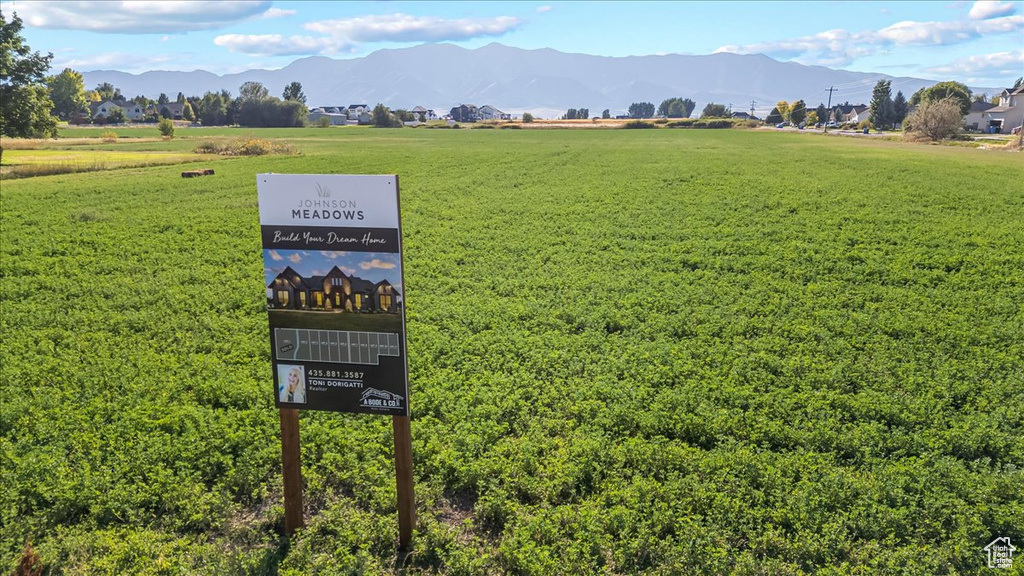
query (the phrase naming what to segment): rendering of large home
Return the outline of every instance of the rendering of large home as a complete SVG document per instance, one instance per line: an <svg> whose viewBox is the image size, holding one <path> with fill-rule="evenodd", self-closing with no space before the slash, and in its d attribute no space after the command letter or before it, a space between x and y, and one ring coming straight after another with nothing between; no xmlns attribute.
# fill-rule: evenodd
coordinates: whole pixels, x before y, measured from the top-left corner
<svg viewBox="0 0 1024 576"><path fill-rule="evenodd" d="M306 279L290 267L286 267L267 287L268 309L281 309L344 312L364 312L397 313L401 310L401 294L386 280L375 283L353 276L349 276L336 266L323 276L311 276Z"/></svg>

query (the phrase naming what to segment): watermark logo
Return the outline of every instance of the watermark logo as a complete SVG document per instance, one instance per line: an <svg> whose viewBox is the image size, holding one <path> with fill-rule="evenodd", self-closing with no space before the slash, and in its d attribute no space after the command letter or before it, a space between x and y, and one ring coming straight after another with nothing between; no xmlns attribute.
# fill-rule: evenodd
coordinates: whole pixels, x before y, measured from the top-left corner
<svg viewBox="0 0 1024 576"><path fill-rule="evenodd" d="M394 408L401 408L404 397L393 393L372 388L368 388L363 391L360 404L362 407L383 409Z"/></svg>
<svg viewBox="0 0 1024 576"><path fill-rule="evenodd" d="M316 188L317 195L321 198L329 198L331 195L331 191L327 188L322 186L321 184L317 183Z"/></svg>
<svg viewBox="0 0 1024 576"><path fill-rule="evenodd" d="M988 567L993 568L1004 568L1008 569L1012 568L1012 557L1013 553L1016 549L1010 542L1010 537L999 537L987 545L984 549L988 554Z"/></svg>

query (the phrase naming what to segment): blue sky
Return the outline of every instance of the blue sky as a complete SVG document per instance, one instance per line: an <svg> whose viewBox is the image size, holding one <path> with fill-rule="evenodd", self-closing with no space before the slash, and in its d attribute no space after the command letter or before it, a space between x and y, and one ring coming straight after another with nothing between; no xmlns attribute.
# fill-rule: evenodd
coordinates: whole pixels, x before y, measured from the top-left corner
<svg viewBox="0 0 1024 576"><path fill-rule="evenodd" d="M107 69L136 73L152 70L205 70L221 74L256 68L276 69L304 56L359 57L383 48L407 47L427 42L450 42L470 49L494 42L527 49L540 48L608 56L663 54L707 54L719 51L766 54L776 59L857 71L940 80L954 79L976 86L1007 86L1024 73L1024 0L969 2L652 2L642 3L596 2L188 2L184 1L90 2L46 2L0 1L6 19L15 11L25 20L25 37L33 49L54 54L53 68L71 67L80 71Z"/></svg>

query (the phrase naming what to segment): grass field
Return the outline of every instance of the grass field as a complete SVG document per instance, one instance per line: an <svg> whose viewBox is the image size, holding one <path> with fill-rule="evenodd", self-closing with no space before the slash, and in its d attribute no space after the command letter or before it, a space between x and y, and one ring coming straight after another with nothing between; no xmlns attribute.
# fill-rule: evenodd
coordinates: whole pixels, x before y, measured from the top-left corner
<svg viewBox="0 0 1024 576"><path fill-rule="evenodd" d="M380 130L348 128L257 131L258 136L286 139L299 155L219 159L215 176L183 180L177 164L5 181L0 194L0 316L3 401L0 405L0 570L11 571L28 540L53 574L331 574L374 573L525 574L984 574L985 545L1000 535L1024 542L1024 193L1024 163L1017 153L754 131L640 130ZM413 442L419 520L413 554L398 557L390 421L378 417L310 412L300 418L308 527L289 542L283 539L278 418L273 404L255 180L257 173L397 173L401 176ZM126 131L104 149L190 152L197 142L187 130L171 142L133 142L148 132ZM235 137L226 129L201 131L199 137Z"/></svg>

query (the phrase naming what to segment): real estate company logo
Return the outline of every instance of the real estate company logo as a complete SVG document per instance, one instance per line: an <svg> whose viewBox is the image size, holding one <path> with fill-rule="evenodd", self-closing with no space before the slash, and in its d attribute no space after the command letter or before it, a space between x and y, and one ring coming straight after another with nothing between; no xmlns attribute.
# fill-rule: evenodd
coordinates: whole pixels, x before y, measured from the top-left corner
<svg viewBox="0 0 1024 576"><path fill-rule="evenodd" d="M1009 537L999 537L987 545L984 549L988 554L988 567L993 568L1003 568L1008 569L1012 568L1012 558L1013 552L1017 549L1011 543Z"/></svg>
<svg viewBox="0 0 1024 576"><path fill-rule="evenodd" d="M367 388L362 393L360 405L367 408L385 409L390 408L401 408L404 397L393 393L372 388Z"/></svg>
<svg viewBox="0 0 1024 576"><path fill-rule="evenodd" d="M317 195L321 198L330 198L331 194L331 190L323 186L319 183L316 183L316 189Z"/></svg>

